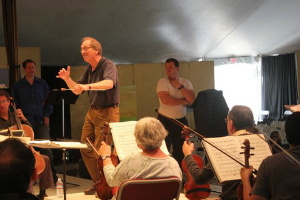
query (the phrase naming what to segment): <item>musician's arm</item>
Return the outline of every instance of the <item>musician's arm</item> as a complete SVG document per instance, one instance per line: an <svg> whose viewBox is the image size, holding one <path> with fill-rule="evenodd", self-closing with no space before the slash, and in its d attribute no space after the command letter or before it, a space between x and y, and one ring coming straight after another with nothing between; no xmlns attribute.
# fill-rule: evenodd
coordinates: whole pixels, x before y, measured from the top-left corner
<svg viewBox="0 0 300 200"><path fill-rule="evenodd" d="M184 159L184 160L186 163L188 169L194 180L196 184L200 185L208 183L214 176L213 170L212 169L210 163L209 163L201 169L199 167L195 161L194 160L191 154L188 154Z"/></svg>
<svg viewBox="0 0 300 200"><path fill-rule="evenodd" d="M170 105L182 105L180 104L186 105L190 103L185 99L178 99L170 96L168 92L166 91L161 91L157 93L158 96L163 104Z"/></svg>
<svg viewBox="0 0 300 200"><path fill-rule="evenodd" d="M250 192L252 189L250 182L250 179L252 174L253 168L251 167L252 168L248 168L242 167L240 173L243 186L243 199L245 200L249 200L251 196L250 197Z"/></svg>
<svg viewBox="0 0 300 200"><path fill-rule="evenodd" d="M22 109L18 109L16 110L17 112L17 117L20 119L22 124L25 124L31 127L32 127L30 123L26 118L21 110Z"/></svg>

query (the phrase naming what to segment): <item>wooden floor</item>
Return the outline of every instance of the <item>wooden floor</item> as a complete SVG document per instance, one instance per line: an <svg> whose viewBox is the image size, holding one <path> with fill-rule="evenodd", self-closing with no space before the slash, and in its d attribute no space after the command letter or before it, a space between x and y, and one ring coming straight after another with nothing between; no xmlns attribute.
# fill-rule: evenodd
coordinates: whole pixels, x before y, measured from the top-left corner
<svg viewBox="0 0 300 200"><path fill-rule="evenodd" d="M90 180L71 176L67 176L67 194L66 199L71 200L100 200L94 196L96 195L84 195L83 191L91 186L93 182ZM44 199L47 200L62 200L65 198L61 197L60 198L56 197L56 189L57 188L53 187L46 191L48 196ZM219 193L221 189L220 186L215 185L211 185L211 189L214 191L219 191ZM216 199L214 198L218 196L218 194L213 192L212 193L209 198L210 199ZM187 200L187 199L182 192L180 195L180 200ZM38 194L39 189L37 184L36 186L35 184L34 189L35 193ZM58 174L59 177L62 177L62 175Z"/></svg>

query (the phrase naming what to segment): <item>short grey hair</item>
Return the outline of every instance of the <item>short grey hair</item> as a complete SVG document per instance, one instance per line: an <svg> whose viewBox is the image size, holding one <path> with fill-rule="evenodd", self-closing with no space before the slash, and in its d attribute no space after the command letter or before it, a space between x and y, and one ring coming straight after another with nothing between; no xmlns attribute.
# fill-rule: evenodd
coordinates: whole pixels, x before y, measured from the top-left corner
<svg viewBox="0 0 300 200"><path fill-rule="evenodd" d="M98 42L95 38L91 37L85 37L81 40L81 44L86 41L89 40L91 41L90 45L96 50L98 51L98 54L102 56L102 47L99 41Z"/></svg>
<svg viewBox="0 0 300 200"><path fill-rule="evenodd" d="M162 142L168 134L168 133L160 121L155 118L151 117L144 117L138 121L135 127L134 135L136 139L137 144L139 144L145 148L145 150L154 150L158 148L162 145Z"/></svg>

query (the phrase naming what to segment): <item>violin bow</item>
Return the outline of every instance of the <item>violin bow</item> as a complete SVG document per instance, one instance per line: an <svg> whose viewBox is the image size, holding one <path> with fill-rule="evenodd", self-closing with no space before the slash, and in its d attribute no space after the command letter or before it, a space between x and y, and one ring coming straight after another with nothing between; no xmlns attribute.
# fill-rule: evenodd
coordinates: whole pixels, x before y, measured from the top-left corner
<svg viewBox="0 0 300 200"><path fill-rule="evenodd" d="M291 158L291 161L298 165L300 168L300 162L293 156L283 148L276 142L266 134L264 132L264 136L268 137L266 138L268 139L277 147L288 157L286 158L290 160ZM266 139L261 137L259 134L256 134L257 136L263 140L268 143Z"/></svg>
<svg viewBox="0 0 300 200"><path fill-rule="evenodd" d="M160 113L156 107L155 110L159 115L160 115L173 122L179 126L183 128L184 127L186 128L195 135L213 147L222 153L236 162L242 166L245 167L245 165L240 161L232 155L224 150L223 150L219 147L214 144L206 139L204 136L185 125L179 121L173 118L171 118ZM253 173L256 174L257 174L257 169L253 168Z"/></svg>

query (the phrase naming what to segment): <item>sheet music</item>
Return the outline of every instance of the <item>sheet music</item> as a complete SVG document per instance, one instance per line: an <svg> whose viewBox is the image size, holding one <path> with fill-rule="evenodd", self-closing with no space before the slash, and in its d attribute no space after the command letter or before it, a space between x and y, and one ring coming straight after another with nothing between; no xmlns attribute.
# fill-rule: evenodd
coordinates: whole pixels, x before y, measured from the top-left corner
<svg viewBox="0 0 300 200"><path fill-rule="evenodd" d="M140 152L142 152L142 150L138 148L135 138L134 133L135 126L137 122L135 121L129 121L125 122L119 122L109 123L109 125L111 129L113 139L119 159L122 160L128 155ZM166 145L164 140L163 143L161 147L161 149L165 154L169 155Z"/></svg>
<svg viewBox="0 0 300 200"><path fill-rule="evenodd" d="M87 144L80 142L63 141L59 141L41 140L33 140L28 143L32 146L36 147L45 148L55 148L64 149L62 148L71 149L84 149L88 148Z"/></svg>
<svg viewBox="0 0 300 200"><path fill-rule="evenodd" d="M9 138L14 138L18 139L27 144L29 144L31 139L30 137L22 137L10 136L6 136L0 135L0 142L1 142Z"/></svg>
<svg viewBox="0 0 300 200"><path fill-rule="evenodd" d="M207 138L207 140L231 155L243 164L245 163L244 158L244 154L239 154L244 151L242 148L244 140L247 139L250 141L250 147L254 147L256 149L250 151L251 155L253 153L254 155L250 157L249 161L250 165L257 169L258 169L263 159L264 159L268 156L272 155L269 147L267 143L260 138L255 134L250 135L236 136L230 136L215 138ZM240 180L240 170L242 166L218 150L207 143L203 141L203 144L216 174L220 183L231 180ZM259 135L264 138L262 134Z"/></svg>
<svg viewBox="0 0 300 200"><path fill-rule="evenodd" d="M208 154L213 156L209 156L211 162L213 166L217 176L221 183L225 180L239 179L240 177L240 171L235 170L238 168L241 169L241 165L236 162L215 148L211 146L205 142L202 143L205 143L205 147ZM217 140L214 138L207 138L208 141L213 143L216 146L222 149L223 151L228 152L235 158L239 160L239 161L243 163L243 160L239 153L240 153L240 151L237 147L234 137L222 137Z"/></svg>

